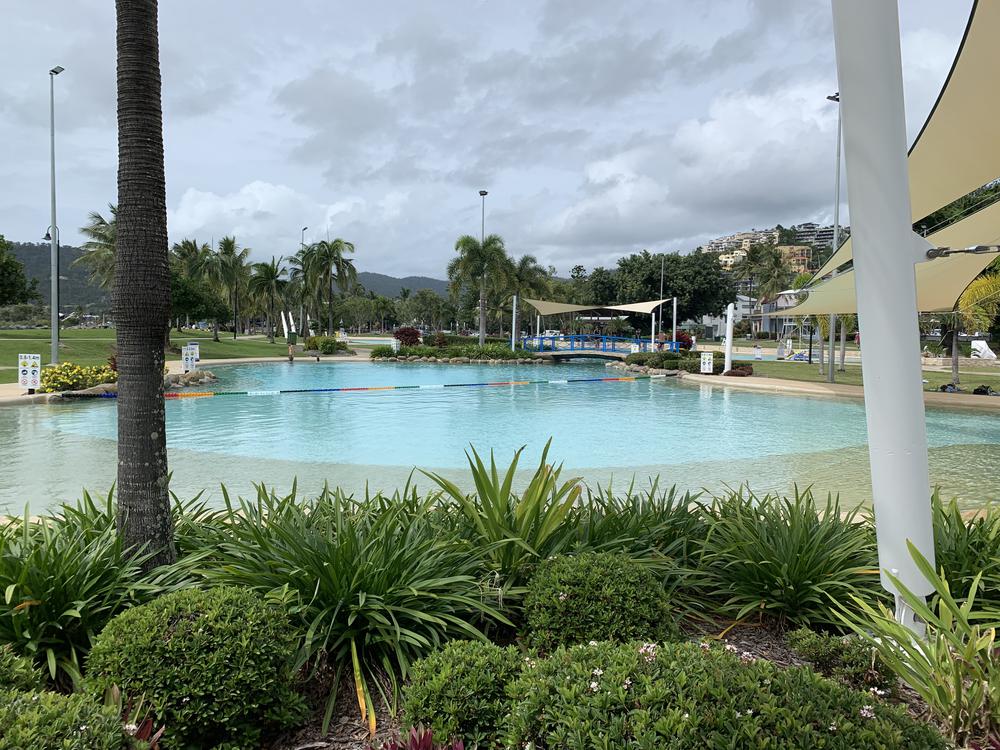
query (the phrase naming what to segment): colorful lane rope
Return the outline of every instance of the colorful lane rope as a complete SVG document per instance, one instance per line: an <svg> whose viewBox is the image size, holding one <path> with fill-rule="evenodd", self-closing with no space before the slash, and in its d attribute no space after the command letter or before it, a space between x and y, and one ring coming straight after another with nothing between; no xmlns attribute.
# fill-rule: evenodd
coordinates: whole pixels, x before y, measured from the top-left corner
<svg viewBox="0 0 1000 750"><path fill-rule="evenodd" d="M580 378L545 380L521 380L467 383L425 384L358 387L344 387L246 391L212 391L168 392L164 393L164 399L187 399L232 396L242 396L253 397L298 394L316 394L349 393L380 391L413 390L539 385L563 385L585 383L633 382L642 380L663 379L666 375L639 375L626 377ZM100 394L65 394L71 398L117 398L117 393L102 393Z"/></svg>

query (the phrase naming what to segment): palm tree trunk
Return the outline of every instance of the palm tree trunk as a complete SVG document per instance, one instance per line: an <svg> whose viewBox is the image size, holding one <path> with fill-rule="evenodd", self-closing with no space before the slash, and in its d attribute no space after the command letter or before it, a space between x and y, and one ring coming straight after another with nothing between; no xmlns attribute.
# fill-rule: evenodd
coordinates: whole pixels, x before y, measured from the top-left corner
<svg viewBox="0 0 1000 750"><path fill-rule="evenodd" d="M485 277L480 282L479 309L479 345L482 346L485 344L486 318L486 288Z"/></svg>
<svg viewBox="0 0 1000 750"><path fill-rule="evenodd" d="M213 339L212 337L213 342L220 342L219 333L219 324L218 320L214 320L213 323Z"/></svg>
<svg viewBox="0 0 1000 750"><path fill-rule="evenodd" d="M334 333L334 279L331 273L328 294L328 335L333 337Z"/></svg>
<svg viewBox="0 0 1000 750"><path fill-rule="evenodd" d="M846 353L846 320L842 316L840 322L839 363L839 371L843 373L846 369L845 367Z"/></svg>
<svg viewBox="0 0 1000 750"><path fill-rule="evenodd" d="M274 307L273 292L270 296L269 305L269 311L267 321L269 343L273 344L275 343L274 320Z"/></svg>
<svg viewBox="0 0 1000 750"><path fill-rule="evenodd" d="M163 391L164 339L169 332L170 282L167 237L160 73L158 51L157 0L117 0L118 182L117 247L113 301L118 357L118 420L117 525L126 547L137 550L145 544L154 554L143 564L146 569L176 560L170 508Z"/></svg>
<svg viewBox="0 0 1000 750"><path fill-rule="evenodd" d="M956 319L955 323L953 324L951 348L951 356L952 384L958 386L960 382L959 373L959 328L957 320L957 315L955 315Z"/></svg>

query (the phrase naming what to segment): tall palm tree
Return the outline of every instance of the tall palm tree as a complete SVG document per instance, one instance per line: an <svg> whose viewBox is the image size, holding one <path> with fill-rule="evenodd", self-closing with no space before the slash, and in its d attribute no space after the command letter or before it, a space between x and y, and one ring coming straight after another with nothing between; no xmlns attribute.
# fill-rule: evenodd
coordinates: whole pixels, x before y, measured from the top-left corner
<svg viewBox="0 0 1000 750"><path fill-rule="evenodd" d="M534 255L522 255L516 262L512 258L507 273L507 281L510 294L517 295L518 299L523 299L525 295L544 296L549 284L549 274ZM518 333L517 316L517 310L515 309L511 327L516 337Z"/></svg>
<svg viewBox="0 0 1000 750"><path fill-rule="evenodd" d="M171 250L172 256L182 274L188 279L197 280L201 279L206 256L212 252L210 246L206 243L199 244L195 239L185 239L180 242L174 244Z"/></svg>
<svg viewBox="0 0 1000 750"><path fill-rule="evenodd" d="M357 273L352 259L345 256L355 251L355 247L351 242L337 238L331 241L325 240L310 245L306 252L306 267L318 293L327 295L328 323L328 334L332 336L334 332L334 310L335 288L339 288L342 294L346 292L357 282Z"/></svg>
<svg viewBox="0 0 1000 750"><path fill-rule="evenodd" d="M457 295L463 286L478 287L479 295L479 345L485 344L486 326L486 308L487 286L491 277L503 275L504 269L509 267L503 239L499 235L491 234L482 241L470 235L463 235L456 242L455 249L458 255L446 266L452 294Z"/></svg>
<svg viewBox="0 0 1000 750"><path fill-rule="evenodd" d="M952 382L955 386L960 383L959 370L959 333L963 330L984 330L989 329L1000 313L1000 261L995 261L990 270L974 279L964 291L956 304L954 312L948 316L951 329Z"/></svg>
<svg viewBox="0 0 1000 750"><path fill-rule="evenodd" d="M234 236L225 236L218 242L218 261L214 272L228 294L233 310L233 338L235 339L240 327L239 306L241 289L245 292L247 287L248 269L246 262L250 252L250 248L240 248Z"/></svg>
<svg viewBox="0 0 1000 750"><path fill-rule="evenodd" d="M111 288L114 282L117 242L117 219L118 207L113 204L108 204L110 220L106 218L98 212L90 212L87 225L80 228L80 232L87 238L82 247L86 252L73 261L73 265L80 264L88 269L91 281L106 289Z"/></svg>
<svg viewBox="0 0 1000 750"><path fill-rule="evenodd" d="M261 262L253 264L251 268L252 272L248 284L248 291L266 300L268 331L268 339L270 343L274 343L275 300L280 297L287 282L285 278L286 268L282 264L283 258L276 259L272 256L271 263Z"/></svg>
<svg viewBox="0 0 1000 750"><path fill-rule="evenodd" d="M116 328L118 383L118 420L117 525L126 547L135 550L145 547L153 554L143 565L149 568L176 560L169 495L163 390L164 345L170 311L170 276L167 237L161 94L156 0L116 0L117 33L118 209L115 215L116 263L112 299Z"/></svg>

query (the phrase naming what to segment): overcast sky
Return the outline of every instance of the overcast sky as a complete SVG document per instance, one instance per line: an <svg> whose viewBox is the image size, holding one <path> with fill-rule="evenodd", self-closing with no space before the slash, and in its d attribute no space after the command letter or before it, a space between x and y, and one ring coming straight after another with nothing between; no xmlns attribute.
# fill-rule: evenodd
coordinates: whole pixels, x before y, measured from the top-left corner
<svg viewBox="0 0 1000 750"><path fill-rule="evenodd" d="M622 0L493 0L369 0L361 4L326 0L160 0L160 34L170 239L212 240L231 233L259 259L295 252L303 225L307 241L338 236L355 242L359 269L442 277L457 235L480 232L479 188L488 189L486 231L502 234L511 253L533 253L565 274L577 262L592 268L638 248L686 251L712 237L746 228L832 218L836 113L824 96L837 90L829 0ZM38 241L49 223L48 74L54 64L67 68L56 80L59 219L64 244L78 244L87 213L116 200L115 23L112 0L0 0L4 31L0 54L0 232L13 240ZM966 22L972 0L905 0L900 7L908 131L915 136L947 74Z"/></svg>

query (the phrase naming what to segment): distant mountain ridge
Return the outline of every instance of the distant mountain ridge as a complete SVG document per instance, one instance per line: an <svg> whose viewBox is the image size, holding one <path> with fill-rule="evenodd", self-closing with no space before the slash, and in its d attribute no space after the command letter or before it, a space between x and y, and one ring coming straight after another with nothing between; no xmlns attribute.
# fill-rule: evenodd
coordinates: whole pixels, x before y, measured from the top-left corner
<svg viewBox="0 0 1000 750"><path fill-rule="evenodd" d="M84 267L72 263L86 251L77 247L64 245L60 247L60 307L72 309L78 305L110 305L110 294L90 281L89 274ZM401 289L405 288L414 293L421 289L429 289L441 295L448 295L448 281L420 276L408 276L400 278L374 272L358 271L358 279L365 289L380 295L392 298L399 296ZM47 305L50 294L50 247L48 243L27 243L11 242L12 253L24 265L27 278L38 278L38 289Z"/></svg>
<svg viewBox="0 0 1000 750"><path fill-rule="evenodd" d="M399 296L401 288L408 288L412 294L421 289L428 289L444 296L448 295L448 282L444 280L421 276L408 276L400 278L378 273L358 271L358 280L366 289L375 292L376 294L392 298Z"/></svg>

